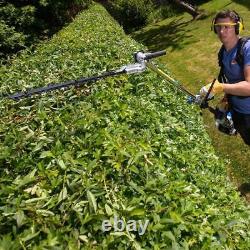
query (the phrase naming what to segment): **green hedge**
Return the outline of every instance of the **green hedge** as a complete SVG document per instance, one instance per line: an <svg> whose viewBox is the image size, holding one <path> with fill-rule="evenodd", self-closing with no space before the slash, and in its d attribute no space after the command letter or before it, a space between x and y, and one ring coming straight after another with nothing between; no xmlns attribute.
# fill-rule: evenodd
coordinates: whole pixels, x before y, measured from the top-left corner
<svg viewBox="0 0 250 250"><path fill-rule="evenodd" d="M250 245L249 211L226 177L225 167L215 154L204 128L196 107L188 106L183 95L178 93L152 72L148 71L142 74L110 78L82 88L54 92L49 94L16 102L1 98L0 105L1 120L0 127L0 249L173 249L248 249ZM40 45L34 53L27 51L14 60L12 65L0 68L0 91L5 94L35 86L40 86L53 82L77 78L116 68L132 61L133 52L144 48L125 35L123 31L101 6L95 5L77 17L75 21L59 33L48 43ZM115 216L124 220L149 221L145 234L141 235L137 232L102 232L102 220L111 220Z"/></svg>

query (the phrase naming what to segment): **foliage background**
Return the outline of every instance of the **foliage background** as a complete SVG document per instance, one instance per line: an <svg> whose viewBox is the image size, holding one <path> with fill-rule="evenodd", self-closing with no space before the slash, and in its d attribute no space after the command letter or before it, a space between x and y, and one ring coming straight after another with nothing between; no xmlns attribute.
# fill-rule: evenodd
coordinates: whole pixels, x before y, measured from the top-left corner
<svg viewBox="0 0 250 250"><path fill-rule="evenodd" d="M50 0L37 0L39 1L27 0L20 1L14 0L0 0L0 56L5 58L25 48L37 43L38 41L49 37L61 28L64 24L69 22L80 11L88 7L92 0L75 0L71 1L63 0L56 1Z"/></svg>

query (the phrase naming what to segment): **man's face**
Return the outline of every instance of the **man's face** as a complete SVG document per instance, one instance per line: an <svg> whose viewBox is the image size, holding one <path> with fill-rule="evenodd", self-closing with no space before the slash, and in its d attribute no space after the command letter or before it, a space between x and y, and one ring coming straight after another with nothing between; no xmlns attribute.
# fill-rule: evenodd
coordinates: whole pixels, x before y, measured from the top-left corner
<svg viewBox="0 0 250 250"><path fill-rule="evenodd" d="M225 18L218 18L216 21L215 25L215 29L219 38L222 43L226 43L236 39L237 37L237 36L235 32L235 27L236 23L230 18L229 17Z"/></svg>

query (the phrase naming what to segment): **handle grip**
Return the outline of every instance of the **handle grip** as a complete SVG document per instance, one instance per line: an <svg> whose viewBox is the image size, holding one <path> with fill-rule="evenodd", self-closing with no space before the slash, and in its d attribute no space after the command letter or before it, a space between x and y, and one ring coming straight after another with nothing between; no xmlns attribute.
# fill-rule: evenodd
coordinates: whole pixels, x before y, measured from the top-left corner
<svg viewBox="0 0 250 250"><path fill-rule="evenodd" d="M135 62L142 63L146 62L144 61L147 60L157 57L161 56L166 54L166 51L165 50L161 50L163 51L159 51L150 53L145 53L141 51L138 52L134 54L134 56Z"/></svg>
<svg viewBox="0 0 250 250"><path fill-rule="evenodd" d="M147 60L161 56L166 55L166 51L165 50L161 50L163 51L159 51L150 53L145 53L145 60Z"/></svg>

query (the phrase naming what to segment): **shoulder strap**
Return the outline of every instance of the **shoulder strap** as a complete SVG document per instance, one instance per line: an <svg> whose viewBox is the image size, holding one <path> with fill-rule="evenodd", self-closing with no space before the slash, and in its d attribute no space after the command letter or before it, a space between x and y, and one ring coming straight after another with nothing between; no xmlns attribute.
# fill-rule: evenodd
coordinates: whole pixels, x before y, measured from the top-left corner
<svg viewBox="0 0 250 250"><path fill-rule="evenodd" d="M218 65L219 63L220 71L218 77L218 81L224 83L228 82L225 75L223 71L223 65L222 61L223 59L224 45L222 45L218 53Z"/></svg>
<svg viewBox="0 0 250 250"><path fill-rule="evenodd" d="M222 67L223 66L222 62L224 49L224 45L222 45L218 53L218 61L219 67Z"/></svg>
<svg viewBox="0 0 250 250"><path fill-rule="evenodd" d="M250 40L250 37L243 37L239 39L237 52L236 57L235 59L242 69L243 69L244 63L244 54L243 49L246 43L246 42Z"/></svg>

